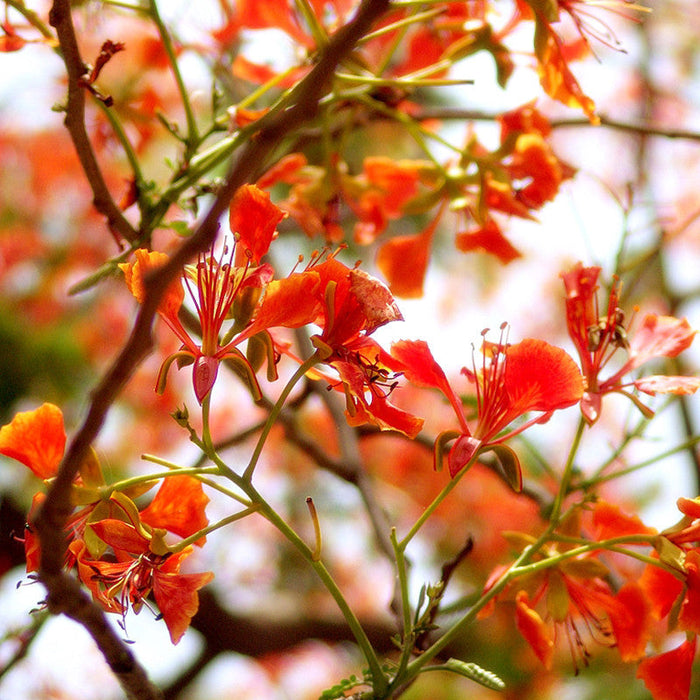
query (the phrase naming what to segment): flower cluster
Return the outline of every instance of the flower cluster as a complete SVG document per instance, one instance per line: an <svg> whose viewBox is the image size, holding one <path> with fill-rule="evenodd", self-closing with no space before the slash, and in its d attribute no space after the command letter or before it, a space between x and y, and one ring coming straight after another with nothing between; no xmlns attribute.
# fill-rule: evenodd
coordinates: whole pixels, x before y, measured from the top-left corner
<svg viewBox="0 0 700 700"><path fill-rule="evenodd" d="M179 573L182 562L192 552L192 546L180 547L166 543L167 532L188 539L206 528L208 521L204 509L209 500L203 492L201 483L193 477L174 474L166 479L148 505L139 509L133 500L153 487L153 480L138 482L120 489L106 483L97 456L92 452L82 465L72 489L73 514L67 520L65 536L68 543L66 568L77 566L79 578L106 611L125 615L129 609L138 612L152 593L174 644L181 639L198 607L198 590L213 578L213 573L191 574ZM47 483L55 476L63 456L66 439L62 413L57 406L47 403L32 411L18 413L11 422L0 429L0 453L22 463ZM34 496L24 539L28 573L38 571L40 564L40 543L30 523L44 499L43 491ZM205 540L200 536L195 543L201 546Z"/></svg>

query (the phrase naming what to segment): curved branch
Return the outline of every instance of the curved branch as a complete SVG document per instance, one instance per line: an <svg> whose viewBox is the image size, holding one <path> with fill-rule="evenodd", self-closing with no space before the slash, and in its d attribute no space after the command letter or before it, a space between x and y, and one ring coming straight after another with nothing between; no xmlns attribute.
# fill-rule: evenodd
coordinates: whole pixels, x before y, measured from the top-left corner
<svg viewBox="0 0 700 700"><path fill-rule="evenodd" d="M613 119L600 114L600 126L637 135L653 136L672 139L679 139L700 142L700 131L667 128L649 123L633 123ZM450 107L428 107L419 110L412 114L413 118L417 121L433 119L440 120L496 121L501 114L481 111ZM583 117L551 119L550 124L552 128L584 127L591 128L590 119Z"/></svg>
<svg viewBox="0 0 700 700"><path fill-rule="evenodd" d="M86 67L81 58L73 24L69 0L54 0L49 17L49 22L56 30L68 78L68 91L66 111L64 123L71 137L78 157L93 194L93 204L98 211L106 217L109 228L129 242L137 241L138 233L123 215L111 196L106 184L85 127L85 91L80 82L86 71Z"/></svg>

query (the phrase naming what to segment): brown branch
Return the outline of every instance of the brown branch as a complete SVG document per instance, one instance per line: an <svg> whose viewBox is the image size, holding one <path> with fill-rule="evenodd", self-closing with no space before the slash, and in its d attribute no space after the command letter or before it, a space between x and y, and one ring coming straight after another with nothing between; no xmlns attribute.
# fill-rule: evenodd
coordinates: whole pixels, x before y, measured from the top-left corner
<svg viewBox="0 0 700 700"><path fill-rule="evenodd" d="M64 613L84 626L93 637L130 698L157 698L159 693L150 683L128 648L109 625L101 608L91 601L75 578L63 571L66 542L64 526L72 510L70 499L71 485L91 445L99 434L111 406L135 369L149 353L152 346L152 325L160 300L171 281L180 273L183 265L212 242L218 230L218 222L233 194L270 155L286 135L316 116L320 100L327 90L337 65L389 6L389 0L364 0L352 21L340 29L321 52L318 63L292 92L285 106L260 120L259 129L232 166L211 208L191 237L187 239L164 266L145 280L146 294L130 337L94 391L85 419L70 443L44 503L35 520L41 546L39 578L47 588L47 607L53 614ZM78 82L84 71L73 29L68 0L55 0L49 18L59 34L69 75L69 108L66 119L69 130L76 134L79 156L90 161L83 121L84 96ZM91 169L87 174L91 182L94 173Z"/></svg>
<svg viewBox="0 0 700 700"><path fill-rule="evenodd" d="M673 139L679 139L700 142L700 131L667 128L645 122L633 123L618 120L600 115L600 126L637 135L652 136ZM433 119L440 120L446 120L487 121L491 122L496 121L500 114L452 107L425 107L412 114L413 118L417 121ZM581 117L553 119L549 123L554 128L581 127L591 128L591 123L587 118Z"/></svg>
<svg viewBox="0 0 700 700"><path fill-rule="evenodd" d="M73 24L69 0L54 0L49 17L49 22L56 30L68 78L68 92L65 118L64 123L72 139L78 157L93 194L93 204L99 213L105 216L110 230L116 232L126 240L131 242L137 240L138 234L125 217L114 201L107 187L85 127L85 98L84 77L87 73L86 66L81 58Z"/></svg>

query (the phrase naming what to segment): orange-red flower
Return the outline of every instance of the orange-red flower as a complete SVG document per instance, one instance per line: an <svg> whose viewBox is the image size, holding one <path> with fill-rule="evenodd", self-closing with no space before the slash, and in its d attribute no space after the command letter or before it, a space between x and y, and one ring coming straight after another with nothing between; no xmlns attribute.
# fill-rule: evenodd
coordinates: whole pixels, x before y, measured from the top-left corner
<svg viewBox="0 0 700 700"><path fill-rule="evenodd" d="M389 290L378 280L358 269L350 269L332 257L310 270L320 277L319 294L323 294L322 316L318 321L323 331L311 339L322 354L323 362L337 370L346 394L348 409L348 420L354 425L371 422L383 429L396 429L413 438L420 430L424 421L392 405L388 399L397 383L396 362L369 336L380 326L403 318Z"/></svg>
<svg viewBox="0 0 700 700"><path fill-rule="evenodd" d="M0 428L0 453L23 463L40 478L47 480L55 476L63 456L66 439L62 412L56 405L45 403L37 409L17 414L11 423ZM108 492L96 453L92 450L82 464L73 486L72 501L77 507L65 524L68 541L86 540L88 548L94 553L91 528L95 520L124 515L125 510L137 514L137 509L132 500L152 487L150 483L134 485L116 497ZM184 537L194 534L208 524L204 509L209 500L203 492L201 483L191 476L175 474L165 480L149 506L140 514L140 521L153 528L160 528ZM24 544L28 572L38 571L40 554L39 541L30 524L25 532ZM45 497L40 491L33 498L28 518L30 523ZM74 562L70 552L66 564L69 568ZM203 537L196 544L204 544Z"/></svg>
<svg viewBox="0 0 700 700"><path fill-rule="evenodd" d="M587 631L593 641L609 647L616 647L623 662L635 661L643 657L652 631L652 606L642 585L635 581L627 581L615 592L611 585L611 569L600 559L601 550L565 557L577 540L590 541L587 531L591 524L594 540L631 535L647 535L653 540L656 531L645 526L637 517L626 515L616 506L602 502L594 504L592 522L586 523L588 511L574 510L561 522L555 535L572 542L552 542L544 546L532 557L532 562L551 565L530 572L512 582L498 598L510 597L515 590L515 624L540 661L549 669L552 662L558 636L563 630L576 671L581 664L586 665L590 656L583 632ZM509 533L509 539L522 547L534 541L528 534ZM506 568L497 566L486 584L486 591L502 576ZM493 612L493 601L479 613L484 616Z"/></svg>
<svg viewBox="0 0 700 700"><path fill-rule="evenodd" d="M177 553L153 551L151 540L129 523L114 519L105 519L92 524L92 529L100 539L112 548L117 562L102 561L91 558L83 542L73 542L71 547L77 559L80 578L91 591L95 600L110 612L117 612L125 616L129 608L138 614L151 592L168 629L173 644L177 644L185 633L199 605L198 590L213 579L212 572L191 574L180 573L182 562L191 553L192 548L188 547Z"/></svg>
<svg viewBox="0 0 700 700"><path fill-rule="evenodd" d="M236 192L230 208L230 223L236 240L231 246L225 242L219 260L214 256L214 243L208 254L201 253L195 266L186 266L183 276L187 290L196 310L201 326L201 341L195 341L179 319L180 309L184 300L184 290L179 282L174 282L167 290L158 309L160 315L183 344L180 350L166 359L161 368L157 383L158 391L163 389L169 367L175 359L180 363L193 363L193 384L196 397L200 404L211 390L217 378L219 365L224 359L235 359L246 370L253 387L257 391L255 375L250 363L236 346L241 342L240 338L221 338L223 323L232 318L236 322L229 335L242 330L249 322L254 314L262 292L273 276L272 267L265 263L252 267L251 261L258 263L267 252L276 234L276 226L286 215L270 201L269 195L253 185L245 185ZM140 303L145 293L144 278L166 262L167 256L162 253L140 249L135 252L136 262L120 264L128 287Z"/></svg>
<svg viewBox="0 0 700 700"><path fill-rule="evenodd" d="M463 368L462 372L475 384L478 414L477 422L473 429L469 427L459 398L424 341L400 341L392 346L392 354L402 365L402 370L409 380L420 386L434 387L443 392L455 411L461 432L451 449L448 458L449 471L453 477L483 448L500 444L535 423L547 420L555 410L572 405L580 400L583 390L582 377L574 362L565 351L540 340L527 339L517 344L484 343L482 367L470 370ZM505 434L500 433L516 419L530 411L538 411L539 415ZM511 458L516 466L514 484L518 488L521 484L521 475L517 458L513 452Z"/></svg>
<svg viewBox="0 0 700 700"><path fill-rule="evenodd" d="M609 647L616 646L623 661L633 661L643 656L650 634L649 607L643 592L636 583L627 583L615 595L604 580L593 573L605 568L594 560L585 558L571 560L547 571L533 602L525 590L520 590L516 595L516 626L546 668L550 667L555 649L557 628L563 625L576 671L580 662L586 666L590 655L580 629L581 622L595 641ZM543 619L535 608L540 601L544 602L546 613Z"/></svg>
<svg viewBox="0 0 700 700"><path fill-rule="evenodd" d="M655 700L689 700L692 665L695 654L697 635L700 631L700 541L700 501L696 499L679 498L677 506L684 516L678 524L662 532L657 539L656 546L659 565L647 565L639 582L655 618L661 620L668 617L671 628L676 627L687 632L687 640L677 648L654 657L649 657L640 663L637 674L644 681ZM670 573L669 567L675 574Z"/></svg>
<svg viewBox="0 0 700 700"><path fill-rule="evenodd" d="M193 386L197 400L201 403L208 394L215 383L220 362L227 358L235 358L247 365L246 359L236 347L237 341L223 342L220 337L223 324L227 320L240 293L247 288L262 289L272 277L272 269L267 263L253 269L248 266L234 267L235 245L224 249L220 259L215 258L213 248L208 255L200 254L197 264L186 268L184 278L188 292L195 306L201 325L201 341L195 340L184 327L179 318L179 313L184 297L184 291L179 283L172 285L159 306L159 314L183 344L180 350L166 359L161 368L156 386L160 391L164 386L168 369L174 360L193 362ZM166 258L164 254L140 249L135 252L136 262L121 265L127 284L137 300L143 301L143 280L146 274L162 265Z"/></svg>
<svg viewBox="0 0 700 700"><path fill-rule="evenodd" d="M696 499L680 498L677 504L684 517L678 524L662 532L656 546L660 562L676 571L676 576L662 566L648 565L640 580L657 618L662 619L675 610L675 621L680 628L688 632L700 633L700 545L700 502Z"/></svg>
<svg viewBox="0 0 700 700"><path fill-rule="evenodd" d="M656 392L683 394L692 393L700 386L700 378L651 376L626 383L622 381L624 376L651 359L662 357L674 357L690 346L695 334L686 320L652 314L646 315L632 340L628 340L624 313L619 306L620 286L616 279L611 287L606 314L601 315L598 307L597 282L601 267L584 268L580 263L562 276L566 291L566 313L568 332L577 350L586 382L586 390L581 402L582 413L590 425L600 417L602 398L606 393L615 392L629 396L646 414L653 414L625 389L632 386L653 396ZM623 365L605 380L598 375L620 348L628 351L628 357Z"/></svg>

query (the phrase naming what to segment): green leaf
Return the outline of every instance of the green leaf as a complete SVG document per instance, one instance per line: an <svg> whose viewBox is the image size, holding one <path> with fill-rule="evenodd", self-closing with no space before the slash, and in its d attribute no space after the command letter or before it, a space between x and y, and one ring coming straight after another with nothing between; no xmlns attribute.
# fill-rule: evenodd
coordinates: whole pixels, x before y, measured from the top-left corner
<svg viewBox="0 0 700 700"><path fill-rule="evenodd" d="M452 672L467 678L489 689L501 691L505 689L506 685L502 679L492 672L484 669L475 663L471 662L465 662L451 657L445 664L438 666L425 667L424 671L429 671L442 670Z"/></svg>

